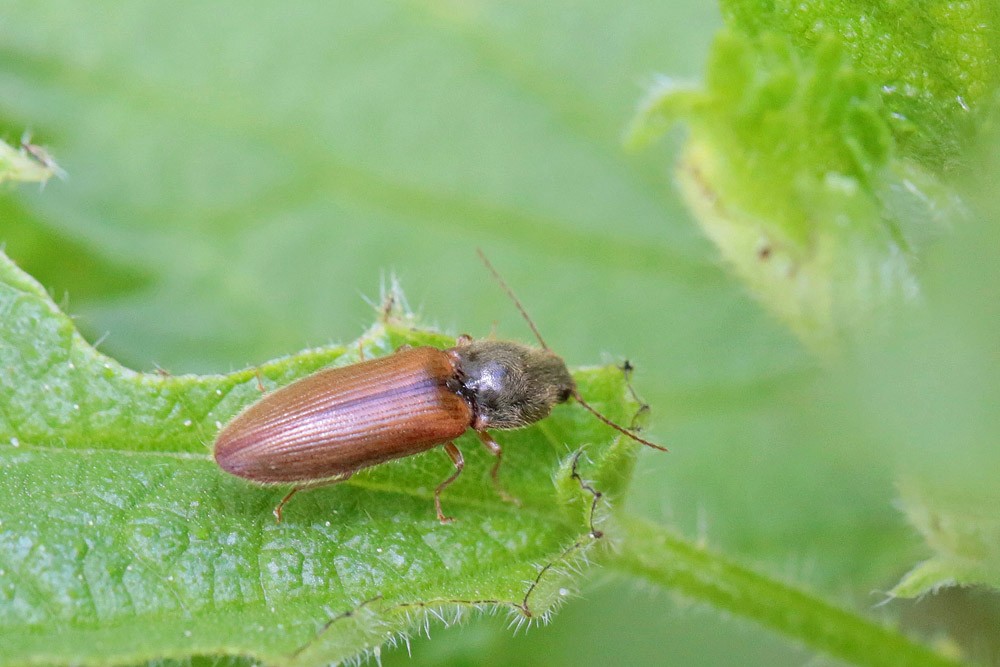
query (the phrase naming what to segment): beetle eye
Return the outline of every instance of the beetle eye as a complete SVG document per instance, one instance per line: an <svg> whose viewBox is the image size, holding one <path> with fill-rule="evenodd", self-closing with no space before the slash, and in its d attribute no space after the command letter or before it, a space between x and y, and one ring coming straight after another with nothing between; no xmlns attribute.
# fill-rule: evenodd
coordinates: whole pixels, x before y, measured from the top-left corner
<svg viewBox="0 0 1000 667"><path fill-rule="evenodd" d="M572 394L572 390L568 388L564 388L559 391L557 398L557 402L560 403L566 402Z"/></svg>

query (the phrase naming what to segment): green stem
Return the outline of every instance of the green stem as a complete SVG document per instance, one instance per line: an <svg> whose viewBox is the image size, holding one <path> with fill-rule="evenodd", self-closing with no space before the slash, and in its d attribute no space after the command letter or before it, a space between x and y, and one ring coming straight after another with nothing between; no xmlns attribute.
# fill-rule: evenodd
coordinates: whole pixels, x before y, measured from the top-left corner
<svg viewBox="0 0 1000 667"><path fill-rule="evenodd" d="M958 664L922 645L915 643L895 630L824 601L818 597L749 570L695 545L664 528L640 519L623 517L621 524L625 535L620 548L609 552L604 560L606 565L712 605L719 609L752 620L792 638L817 651L860 665L912 666L951 665Z"/></svg>

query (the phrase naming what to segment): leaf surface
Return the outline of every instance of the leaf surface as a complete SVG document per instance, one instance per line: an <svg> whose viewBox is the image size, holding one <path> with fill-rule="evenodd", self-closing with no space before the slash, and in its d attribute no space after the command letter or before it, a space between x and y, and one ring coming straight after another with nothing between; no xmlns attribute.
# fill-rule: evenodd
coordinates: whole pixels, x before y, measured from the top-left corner
<svg viewBox="0 0 1000 667"><path fill-rule="evenodd" d="M123 664L152 659L213 655L247 656L273 664L314 664L347 658L421 625L425 615L484 608L505 608L524 620L543 618L572 583L567 574L592 546L592 493L582 476L601 478L610 492L620 489L631 467L633 445L622 443L578 406L562 406L535 428L496 435L505 449L503 483L524 505L519 508L500 500L489 483L490 457L472 437L457 442L466 454L467 470L442 498L456 523L441 525L433 514L432 491L452 467L442 452L434 451L365 470L345 483L300 494L286 509L284 523L276 524L270 511L287 489L255 487L218 469L209 453L217 428L259 395L254 369L214 377L133 373L88 346L40 287L5 258L0 258L0 313L4 375L0 381L0 638L0 664ZM355 346L314 349L261 366L265 385L275 387L326 365L355 362L359 346L369 355L388 353L400 344L450 344L448 337L390 324L374 326ZM609 368L580 372L576 376L586 396L619 420L635 409L624 398L621 370Z"/></svg>

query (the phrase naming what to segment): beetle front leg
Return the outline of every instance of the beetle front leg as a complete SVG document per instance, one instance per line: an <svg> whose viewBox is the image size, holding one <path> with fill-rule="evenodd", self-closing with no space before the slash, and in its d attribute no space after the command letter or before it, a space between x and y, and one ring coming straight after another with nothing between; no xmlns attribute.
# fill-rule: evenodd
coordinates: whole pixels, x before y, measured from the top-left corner
<svg viewBox="0 0 1000 667"><path fill-rule="evenodd" d="M476 432L481 442L496 459L491 471L491 477L496 490L501 499L514 505L520 507L521 501L507 492L500 483L499 478L499 471L502 460L502 450L499 444L484 430L477 430Z"/></svg>

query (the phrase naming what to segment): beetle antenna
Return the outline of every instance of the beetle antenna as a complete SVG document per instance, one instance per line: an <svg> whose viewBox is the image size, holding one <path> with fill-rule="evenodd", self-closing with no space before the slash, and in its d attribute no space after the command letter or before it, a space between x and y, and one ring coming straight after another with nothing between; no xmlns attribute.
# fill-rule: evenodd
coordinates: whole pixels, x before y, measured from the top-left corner
<svg viewBox="0 0 1000 667"><path fill-rule="evenodd" d="M635 441L652 448L662 451L670 451L665 447L654 443L642 438L625 428L614 422L599 412L587 402L584 399L578 390L574 388L572 393L577 402L591 413L602 422L611 427Z"/></svg>
<svg viewBox="0 0 1000 667"><path fill-rule="evenodd" d="M527 323L544 350L550 349L544 340L532 319L512 290L487 258L481 249L477 248L477 253L480 259L512 301Z"/></svg>
<svg viewBox="0 0 1000 667"><path fill-rule="evenodd" d="M550 350L533 321L513 291L485 255L481 248L476 248L477 253L480 259L517 308L541 345L543 349ZM661 451L669 451L667 448L644 439L609 419L589 404L574 386L572 393L577 402L602 422L637 442ZM625 372L627 377L628 373L631 369L631 365L626 362Z"/></svg>

